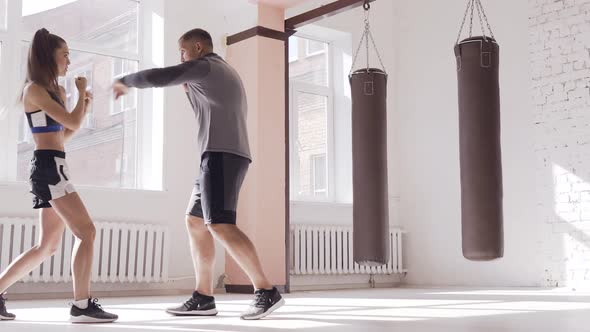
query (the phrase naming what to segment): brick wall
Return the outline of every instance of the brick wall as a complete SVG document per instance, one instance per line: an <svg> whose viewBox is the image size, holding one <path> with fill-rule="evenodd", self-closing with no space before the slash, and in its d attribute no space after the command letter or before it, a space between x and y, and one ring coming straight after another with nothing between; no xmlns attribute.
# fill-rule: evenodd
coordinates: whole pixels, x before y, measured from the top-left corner
<svg viewBox="0 0 590 332"><path fill-rule="evenodd" d="M534 105L535 146L538 204L543 222L549 225L543 241L542 260L546 262L543 284L547 286L590 286L590 0L529 0L529 37L532 74L532 93Z"/></svg>

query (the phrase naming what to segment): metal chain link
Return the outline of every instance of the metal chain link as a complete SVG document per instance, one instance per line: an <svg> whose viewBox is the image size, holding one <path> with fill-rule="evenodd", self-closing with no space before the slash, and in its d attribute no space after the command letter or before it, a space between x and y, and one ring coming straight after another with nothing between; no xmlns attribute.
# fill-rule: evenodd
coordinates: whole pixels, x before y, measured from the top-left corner
<svg viewBox="0 0 590 332"><path fill-rule="evenodd" d="M358 46L354 55L352 64L351 69L349 75L353 73L356 62L360 53L360 49L363 45L363 41L365 41L366 53L366 66L367 72L370 68L369 59L370 59L369 54L369 39L370 39L384 72L386 71L381 57L370 29L369 10L365 6L365 15L364 13L365 18L364 20L365 28L360 40Z"/></svg>
<svg viewBox="0 0 590 332"><path fill-rule="evenodd" d="M485 42L487 42L486 31L485 33L484 23L482 19L481 11L480 8L480 4L479 0L476 0L476 7L479 19L483 38Z"/></svg>
<svg viewBox="0 0 590 332"><path fill-rule="evenodd" d="M462 31L463 31L467 16L473 0L469 0L467 1L467 5L463 18L463 20L460 27L456 42L456 44L458 44L461 36Z"/></svg>
<svg viewBox="0 0 590 332"><path fill-rule="evenodd" d="M377 56L382 68L385 73L386 71L386 69L384 65L378 49L376 45L372 34L370 30L369 31L369 36L371 40Z"/></svg>
<svg viewBox="0 0 590 332"><path fill-rule="evenodd" d="M364 35L365 33L366 51L366 65L367 73L369 70L369 40L368 36L370 32L369 12L368 8L365 11L365 28Z"/></svg>
<svg viewBox="0 0 590 332"><path fill-rule="evenodd" d="M488 18L485 12L483 5L481 4L481 0L477 0L481 9L481 11L483 15L485 22L488 28L488 30L493 40L494 39L495 41L495 37L491 28L491 26L489 22Z"/></svg>
<svg viewBox="0 0 590 332"><path fill-rule="evenodd" d="M360 54L360 49L363 44L363 41L366 36L366 24L365 26L365 30L362 35L360 41L356 50L354 54L353 60L351 68L349 75L352 74L355 65L359 54Z"/></svg>
<svg viewBox="0 0 590 332"><path fill-rule="evenodd" d="M473 29L473 25L474 9L475 6L474 1L476 0L472 0L471 12L470 23L469 38L471 38L473 34L472 33Z"/></svg>
<svg viewBox="0 0 590 332"><path fill-rule="evenodd" d="M486 32L485 28L486 26L491 38L495 40L495 37L481 1L482 0L468 0L459 32L457 37L456 44L458 44L461 38L461 35L465 26L466 20L470 12L470 18L469 37L471 38L473 35L473 25L474 11L477 10L480 22L482 33L485 41L487 39Z"/></svg>

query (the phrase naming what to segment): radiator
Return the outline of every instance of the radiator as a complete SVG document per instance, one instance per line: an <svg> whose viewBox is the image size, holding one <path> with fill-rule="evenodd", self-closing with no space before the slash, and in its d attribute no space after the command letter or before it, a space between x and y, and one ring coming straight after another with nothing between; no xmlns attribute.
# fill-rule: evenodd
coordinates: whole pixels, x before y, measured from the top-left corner
<svg viewBox="0 0 590 332"><path fill-rule="evenodd" d="M390 274L406 272L403 268L402 261L402 230L397 228L391 228L389 232L389 240L390 260L386 265L371 267L361 266L353 262L353 240L352 227L308 225L293 225L290 230L290 246L291 260L290 275L333 275L356 274Z"/></svg>
<svg viewBox="0 0 590 332"><path fill-rule="evenodd" d="M170 241L166 227L153 225L127 223L95 222L96 238L94 244L94 256L92 274L92 282L126 282L164 282L168 280L168 267L169 259L168 250ZM38 219L8 218L0 218L0 271L4 270L14 258L37 244L39 236ZM67 282L72 280L71 271L71 254L75 239L71 232L65 229L61 244L55 254L44 262L23 279L24 282Z"/></svg>

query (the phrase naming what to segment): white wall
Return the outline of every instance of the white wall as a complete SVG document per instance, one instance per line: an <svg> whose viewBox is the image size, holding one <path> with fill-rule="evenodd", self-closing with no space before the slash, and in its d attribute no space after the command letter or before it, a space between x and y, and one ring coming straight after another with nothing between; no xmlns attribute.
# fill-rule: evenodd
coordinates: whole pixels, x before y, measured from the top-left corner
<svg viewBox="0 0 590 332"><path fill-rule="evenodd" d="M505 258L492 262L469 262L462 257L461 244L457 87L453 48L465 8L466 1L447 1L427 0L416 2L378 0L372 4L371 27L389 73L388 100L388 145L390 205L391 223L402 226L408 233L405 239L405 261L409 270L406 280L407 284L424 285L522 286L545 285L546 271L550 255L563 260L558 243L548 241L552 232L550 225L542 222L536 196L533 112L531 104L529 58L528 7L526 1L487 1L483 2L501 48L501 73L502 139L504 179ZM356 9L317 23L353 33L353 46L357 45L362 26L362 9ZM349 212L339 211L337 215L327 209L294 207L316 215L324 216L329 220L346 218L345 223L350 223ZM289 17L331 1L313 1L290 11ZM371 64L378 64L373 57Z"/></svg>
<svg viewBox="0 0 590 332"><path fill-rule="evenodd" d="M394 98L397 120L395 137L399 143L398 154L401 204L400 219L408 233L406 247L408 273L407 282L411 284L522 286L541 285L543 272L539 254L539 242L546 231L536 215L533 144L528 51L528 9L525 1L483 1L501 49L500 68L504 208L505 258L492 262L469 262L462 257L461 250L457 85L453 47L465 7L465 1L445 2L429 0L418 2L396 2L395 20L398 24L395 32L397 58L394 75L397 88Z"/></svg>
<svg viewBox="0 0 590 332"><path fill-rule="evenodd" d="M552 286L570 286L578 288L590 286L590 250L590 238L588 234L590 227L590 56L590 0L566 1L529 0L530 9L529 22L533 101L534 99L535 168L538 208L541 214L540 223L551 229L543 238L541 255L544 259L544 284Z"/></svg>

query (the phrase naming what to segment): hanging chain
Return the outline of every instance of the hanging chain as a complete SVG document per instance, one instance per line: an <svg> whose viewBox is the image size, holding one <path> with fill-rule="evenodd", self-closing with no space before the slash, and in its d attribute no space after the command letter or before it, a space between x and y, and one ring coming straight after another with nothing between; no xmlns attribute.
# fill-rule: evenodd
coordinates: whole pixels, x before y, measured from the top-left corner
<svg viewBox="0 0 590 332"><path fill-rule="evenodd" d="M489 32L493 40L494 39L495 41L495 37L491 28L491 26L488 19L483 6L481 3L481 0L477 0L478 3L480 7L486 24Z"/></svg>
<svg viewBox="0 0 590 332"><path fill-rule="evenodd" d="M480 25L482 33L483 38L485 42L487 42L486 31L485 33L484 23L482 19L481 11L480 8L480 4L479 0L476 0L476 7L478 15L480 21Z"/></svg>
<svg viewBox="0 0 590 332"><path fill-rule="evenodd" d="M458 44L460 39L461 34L464 28L465 22L466 24L466 19L473 0L468 0L467 5L460 28L457 38L456 44Z"/></svg>
<svg viewBox="0 0 590 332"><path fill-rule="evenodd" d="M473 37L472 36L473 27L474 9L475 5L474 1L476 0L472 0L470 19L470 25L469 34L469 38Z"/></svg>
<svg viewBox="0 0 590 332"><path fill-rule="evenodd" d="M364 40L366 51L366 68L368 73L370 67L369 60L369 38L371 42L376 53L382 68L385 73L386 70L372 34L370 28L369 12L370 6L367 0L363 6L365 10L364 15L364 22L365 28L360 40L359 44L354 55L352 64L351 69L349 75L352 74L362 46Z"/></svg>
<svg viewBox="0 0 590 332"><path fill-rule="evenodd" d="M468 16L470 13L469 39L473 36L473 25L474 11L477 10L480 22L482 32L484 40L488 41L487 40L486 32L485 28L487 25L487 29L491 36L491 38L495 40L495 37L481 1L482 0L467 0L467 6L465 10L463 18L457 38L456 43L457 45L459 42Z"/></svg>
<svg viewBox="0 0 590 332"><path fill-rule="evenodd" d="M363 44L363 40L366 36L366 30L365 30L362 35L358 46L355 52L351 68L349 75L352 74L353 70L357 60L358 56L360 53L360 49Z"/></svg>
<svg viewBox="0 0 590 332"><path fill-rule="evenodd" d="M372 34L370 30L369 29L368 33L373 45L375 51L381 66L384 72L386 72L386 69L384 65L378 49L376 45Z"/></svg>
<svg viewBox="0 0 590 332"><path fill-rule="evenodd" d="M369 38L368 38L370 31L369 14L369 10L366 9L365 12L365 21L364 19L365 25L365 29L364 33L366 45L366 65L367 73L369 70ZM367 3L369 2L364 2Z"/></svg>
<svg viewBox="0 0 590 332"><path fill-rule="evenodd" d="M354 67L355 64L357 60L358 56L360 52L360 49L362 45L363 39L365 38L365 34L363 33L361 40L358 46L354 56L353 61L349 75L350 74L352 74Z"/></svg>

